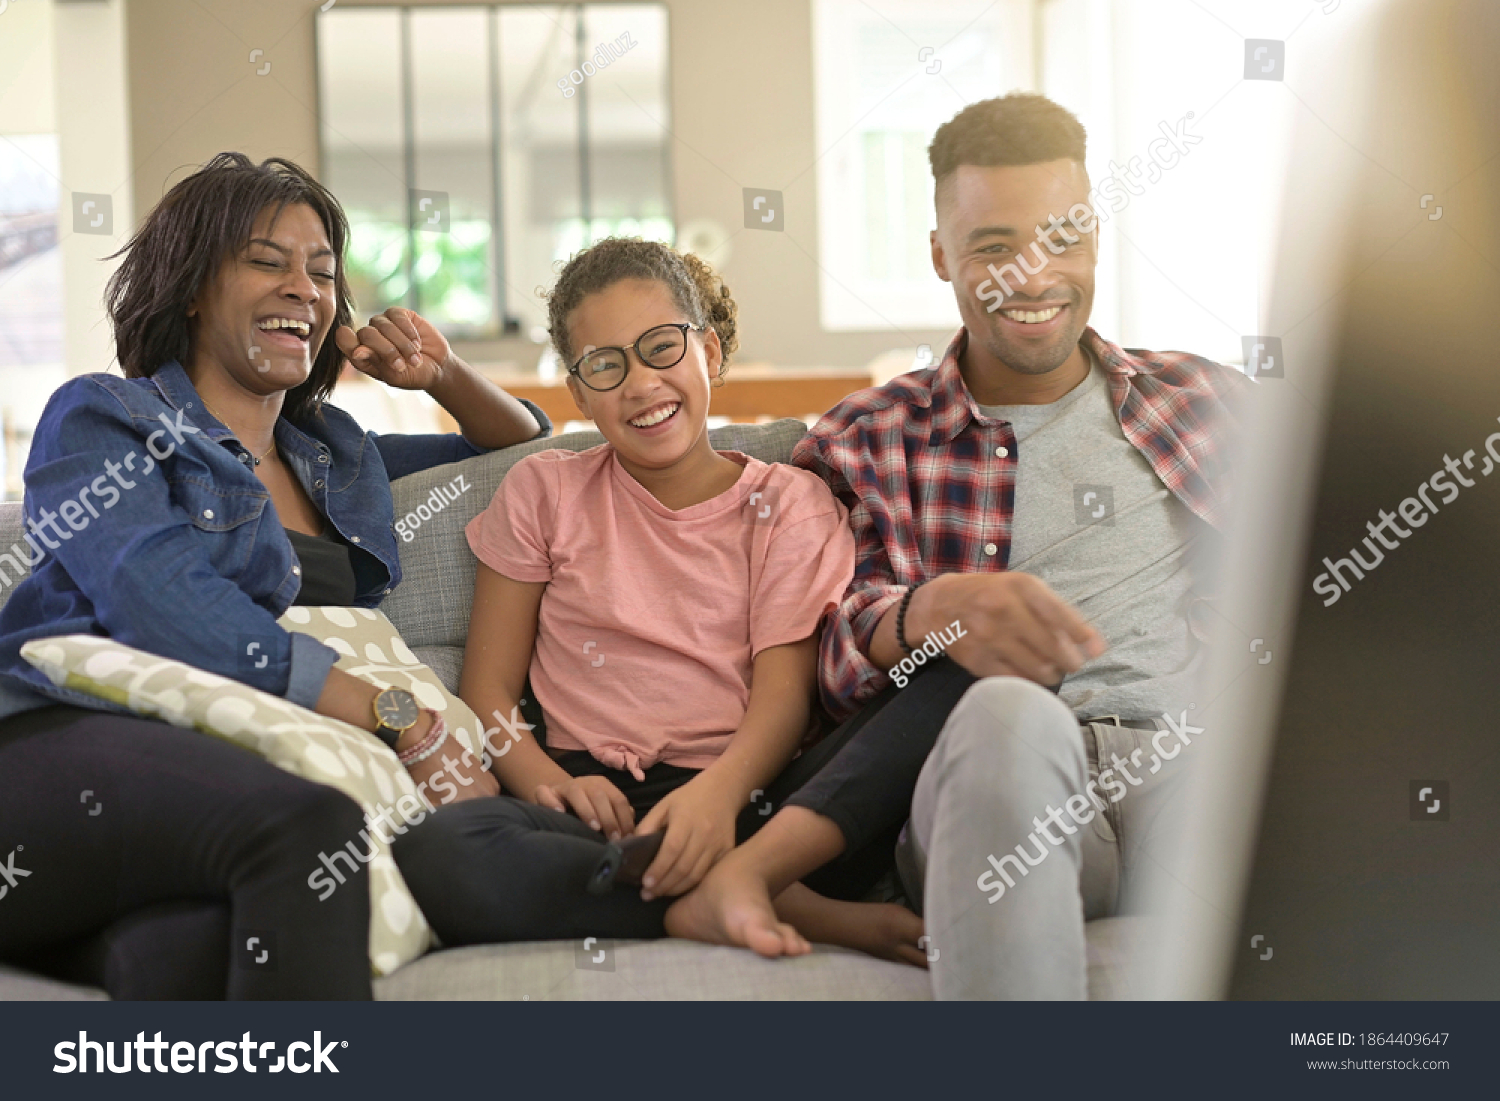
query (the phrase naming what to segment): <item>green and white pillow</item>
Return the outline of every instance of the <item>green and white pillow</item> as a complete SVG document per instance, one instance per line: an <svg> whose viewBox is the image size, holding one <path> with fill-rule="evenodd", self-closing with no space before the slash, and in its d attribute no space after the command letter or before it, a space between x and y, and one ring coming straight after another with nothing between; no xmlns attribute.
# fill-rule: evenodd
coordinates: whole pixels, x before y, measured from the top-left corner
<svg viewBox="0 0 1500 1101"><path fill-rule="evenodd" d="M448 691L435 672L416 657L382 611L331 606L293 606L277 621L282 628L310 635L341 654L335 667L379 686L410 690L420 707L434 709L443 715L450 734L479 758L484 731L470 707Z"/></svg>
<svg viewBox="0 0 1500 1101"><path fill-rule="evenodd" d="M426 811L406 770L389 748L362 730L224 677L96 636L75 635L29 641L21 655L59 685L115 703L137 713L224 738L301 777L335 787L359 803L368 818L382 806L389 808L391 819L404 826ZM282 620L283 627L311 634L340 652L339 667L376 684L406 688L425 706L442 712L457 736L472 751L478 748L483 733L469 708L445 690L432 670L418 662L382 614L362 609L292 608ZM375 975L384 976L422 955L434 941L430 929L378 832L368 831L376 852L367 865L371 903L370 958ZM362 838L349 839L365 853Z"/></svg>

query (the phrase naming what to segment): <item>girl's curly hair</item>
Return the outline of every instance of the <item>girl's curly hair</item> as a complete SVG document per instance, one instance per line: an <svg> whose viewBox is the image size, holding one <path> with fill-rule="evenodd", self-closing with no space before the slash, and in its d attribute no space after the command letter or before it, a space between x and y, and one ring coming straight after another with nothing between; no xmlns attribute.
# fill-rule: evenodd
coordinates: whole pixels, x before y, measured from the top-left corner
<svg viewBox="0 0 1500 1101"><path fill-rule="evenodd" d="M711 327L717 333L723 354L718 378L723 379L731 354L737 350L737 306L723 282L708 264L695 255L680 253L666 244L635 238L607 238L574 255L562 269L554 289L547 296L549 332L555 351L566 368L579 358L569 340L568 319L584 298L626 279L641 279L660 283L668 289L676 305L694 325Z"/></svg>

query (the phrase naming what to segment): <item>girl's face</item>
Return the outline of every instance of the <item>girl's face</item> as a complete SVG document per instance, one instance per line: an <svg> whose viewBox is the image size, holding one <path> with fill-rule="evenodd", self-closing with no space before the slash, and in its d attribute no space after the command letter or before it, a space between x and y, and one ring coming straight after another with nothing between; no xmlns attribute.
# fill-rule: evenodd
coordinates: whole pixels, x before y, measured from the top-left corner
<svg viewBox="0 0 1500 1101"><path fill-rule="evenodd" d="M568 386L580 413L592 420L627 463L655 471L673 466L697 446L708 447L706 423L710 400L710 378L717 376L723 358L717 334L711 330L686 332L686 352L675 366L658 370L642 363L633 345L642 335L662 325L689 323L665 285L651 280L628 279L586 297L568 318L569 336L575 360L598 348L621 347L626 348L626 375L619 387L601 392L586 387L570 372Z"/></svg>

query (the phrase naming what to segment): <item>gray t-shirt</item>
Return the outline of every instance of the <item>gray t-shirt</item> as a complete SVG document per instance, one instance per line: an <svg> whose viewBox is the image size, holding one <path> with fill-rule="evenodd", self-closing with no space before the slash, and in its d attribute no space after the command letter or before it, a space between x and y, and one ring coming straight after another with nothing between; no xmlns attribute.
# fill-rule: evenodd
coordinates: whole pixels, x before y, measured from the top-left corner
<svg viewBox="0 0 1500 1101"><path fill-rule="evenodd" d="M1010 423L1017 439L1017 477L1009 568L1037 575L1100 631L1110 648L1064 681L1059 696L1081 719L1116 714L1125 720L1150 720L1168 711L1175 715L1189 706L1205 649L1190 623L1195 599L1189 557L1204 525L1156 476L1145 457L1123 435L1102 369L1094 363L1087 378L1059 401L1047 405L979 406L984 415Z"/></svg>

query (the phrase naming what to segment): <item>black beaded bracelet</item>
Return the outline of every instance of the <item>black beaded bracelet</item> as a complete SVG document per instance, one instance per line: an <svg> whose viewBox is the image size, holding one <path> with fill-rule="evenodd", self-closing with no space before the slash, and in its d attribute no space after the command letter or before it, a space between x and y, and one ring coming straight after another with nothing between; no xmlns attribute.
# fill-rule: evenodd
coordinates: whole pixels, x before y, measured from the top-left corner
<svg viewBox="0 0 1500 1101"><path fill-rule="evenodd" d="M921 585L927 583L923 581L908 588L899 606L896 624L896 640L901 648L909 655L913 653L913 649L907 642L905 632L905 620L908 608L914 594Z"/></svg>

